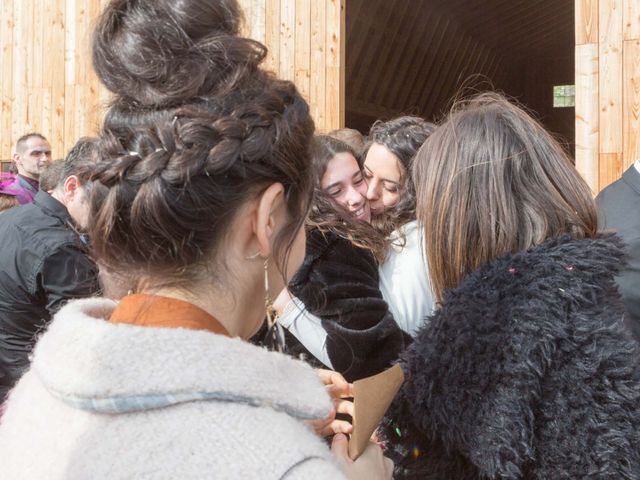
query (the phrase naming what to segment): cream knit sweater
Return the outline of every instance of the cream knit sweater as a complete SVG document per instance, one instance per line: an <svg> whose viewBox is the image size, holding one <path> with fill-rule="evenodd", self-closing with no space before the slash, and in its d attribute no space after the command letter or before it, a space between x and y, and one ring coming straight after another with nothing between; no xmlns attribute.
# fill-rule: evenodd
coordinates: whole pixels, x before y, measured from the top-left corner
<svg viewBox="0 0 640 480"><path fill-rule="evenodd" d="M138 479L283 478L308 479L343 478L327 447L301 420L326 417L331 406L327 393L314 372L305 364L234 339L202 331L142 327L106 322L116 304L110 300L88 299L71 302L59 312L36 346L31 367L10 395L5 413L0 422L0 477L7 480L48 479Z"/></svg>

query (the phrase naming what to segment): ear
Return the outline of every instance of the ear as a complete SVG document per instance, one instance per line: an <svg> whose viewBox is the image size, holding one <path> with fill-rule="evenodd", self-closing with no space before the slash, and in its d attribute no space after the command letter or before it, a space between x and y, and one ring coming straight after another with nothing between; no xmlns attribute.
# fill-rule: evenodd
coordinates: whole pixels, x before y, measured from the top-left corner
<svg viewBox="0 0 640 480"><path fill-rule="evenodd" d="M17 165L20 165L21 163L21 156L19 153L15 152L14 152L12 156L12 158L13 162Z"/></svg>
<svg viewBox="0 0 640 480"><path fill-rule="evenodd" d="M280 183L274 183L267 188L258 198L258 203L253 222L253 230L258 244L260 255L265 258L271 254L273 238L277 230L278 219L281 217L280 212L284 206L284 186Z"/></svg>
<svg viewBox="0 0 640 480"><path fill-rule="evenodd" d="M66 178L63 184L63 190L65 201L69 201L73 199L76 193L76 191L81 185L77 176L75 175L71 175Z"/></svg>

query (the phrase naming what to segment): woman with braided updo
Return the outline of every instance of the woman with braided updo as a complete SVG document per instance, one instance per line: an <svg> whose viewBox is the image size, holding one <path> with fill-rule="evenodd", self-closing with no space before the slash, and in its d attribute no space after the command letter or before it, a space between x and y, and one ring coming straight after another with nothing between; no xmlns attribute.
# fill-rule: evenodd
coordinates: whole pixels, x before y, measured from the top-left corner
<svg viewBox="0 0 640 480"><path fill-rule="evenodd" d="M344 407L339 398L354 392L338 374L322 373L326 388L312 369L301 362L242 342L258 330L266 314L271 317L270 298L282 289L304 257L304 223L312 190L309 150L314 128L307 105L292 83L279 80L259 68L266 53L264 45L238 36L241 16L236 0L111 0L97 23L93 44L93 61L98 76L115 97L105 118L93 179L90 232L96 259L135 291L118 302L96 298L70 303L60 311L35 348L32 366L10 395L0 429L0 462L5 478L170 478L390 478L390 466L377 445L371 444L357 461L348 460L346 436L335 435L331 451L303 420L326 420L312 425L323 434L340 429L333 419Z"/></svg>

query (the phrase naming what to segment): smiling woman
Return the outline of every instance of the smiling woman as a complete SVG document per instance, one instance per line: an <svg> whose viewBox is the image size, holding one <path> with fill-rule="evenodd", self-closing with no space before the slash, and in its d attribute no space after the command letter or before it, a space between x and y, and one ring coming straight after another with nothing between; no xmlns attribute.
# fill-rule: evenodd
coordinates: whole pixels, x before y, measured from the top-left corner
<svg viewBox="0 0 640 480"><path fill-rule="evenodd" d="M367 197L371 204L372 222L384 235L389 235L403 225L415 219L415 190L411 174L411 167L415 154L434 129L434 125L418 117L404 116L384 122L380 121L373 124L369 133L369 139L364 156L364 172L368 185Z"/></svg>

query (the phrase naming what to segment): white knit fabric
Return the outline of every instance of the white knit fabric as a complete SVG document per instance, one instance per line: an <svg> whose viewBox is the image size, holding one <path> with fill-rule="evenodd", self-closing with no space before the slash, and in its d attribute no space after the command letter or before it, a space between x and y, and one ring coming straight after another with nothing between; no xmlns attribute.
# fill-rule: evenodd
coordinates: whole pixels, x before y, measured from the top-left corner
<svg viewBox="0 0 640 480"><path fill-rule="evenodd" d="M180 329L140 327L106 322L116 304L109 300L89 299L72 302L60 311L36 346L31 367L10 395L5 413L0 422L0 478L5 479L116 479L287 478L343 478L327 447L300 419L326 417L332 404L316 373L303 363L233 339L203 331ZM150 408L159 399L165 408Z"/></svg>

